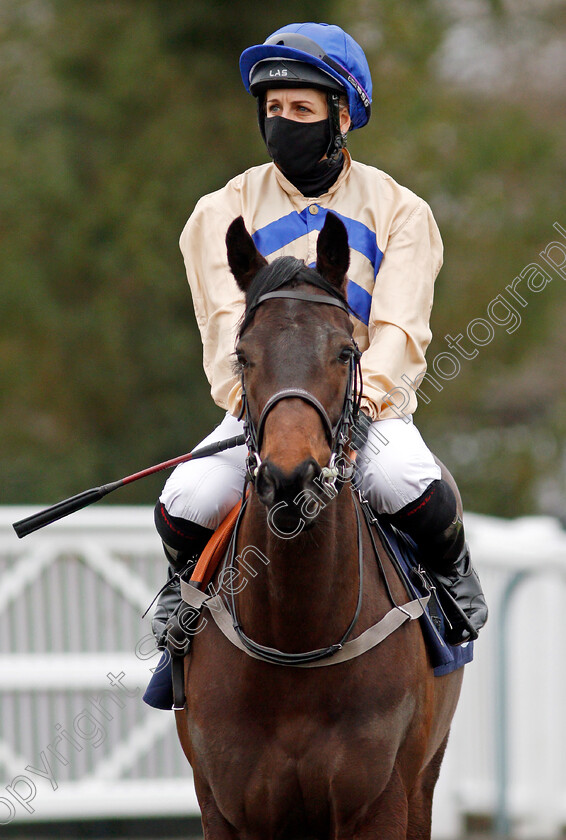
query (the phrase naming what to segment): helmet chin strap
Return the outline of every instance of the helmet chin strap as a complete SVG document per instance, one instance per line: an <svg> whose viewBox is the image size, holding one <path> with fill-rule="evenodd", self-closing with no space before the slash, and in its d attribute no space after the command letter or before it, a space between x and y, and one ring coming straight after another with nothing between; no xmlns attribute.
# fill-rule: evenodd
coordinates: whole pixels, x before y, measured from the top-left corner
<svg viewBox="0 0 566 840"><path fill-rule="evenodd" d="M257 115L258 123L261 135L264 142L266 144L265 123L266 116L265 109L265 91L256 97L257 107Z"/></svg>
<svg viewBox="0 0 566 840"><path fill-rule="evenodd" d="M327 96L328 110L328 115L331 140L326 153L328 159L333 162L339 159L342 154L342 150L346 147L346 142L347 138L345 134L342 134L340 123L340 99L339 94L332 92L328 92Z"/></svg>

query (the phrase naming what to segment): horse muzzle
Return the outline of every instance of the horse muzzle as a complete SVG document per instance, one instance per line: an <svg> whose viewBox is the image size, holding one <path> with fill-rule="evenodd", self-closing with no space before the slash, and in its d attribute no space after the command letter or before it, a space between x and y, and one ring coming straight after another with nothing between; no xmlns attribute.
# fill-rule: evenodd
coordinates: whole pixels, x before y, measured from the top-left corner
<svg viewBox="0 0 566 840"><path fill-rule="evenodd" d="M293 469L290 473L286 473L269 459L262 461L258 469L255 481L255 488L258 498L268 509L269 524L278 536L291 536L311 527L315 518L328 501L328 490L325 494L325 479L323 470L314 458L309 457Z"/></svg>
<svg viewBox="0 0 566 840"><path fill-rule="evenodd" d="M315 493L321 489L322 469L314 458L309 457L293 469L291 473L287 474L269 459L262 461L258 469L255 483L256 491L261 502L268 508L279 502L284 501L290 504L299 504L305 493Z"/></svg>

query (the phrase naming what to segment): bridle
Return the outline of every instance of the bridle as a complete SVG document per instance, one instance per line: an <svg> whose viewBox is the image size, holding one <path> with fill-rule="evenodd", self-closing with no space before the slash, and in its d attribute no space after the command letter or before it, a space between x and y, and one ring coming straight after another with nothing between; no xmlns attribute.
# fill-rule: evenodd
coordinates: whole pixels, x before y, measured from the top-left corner
<svg viewBox="0 0 566 840"><path fill-rule="evenodd" d="M253 658L278 665L307 668L333 664L355 658L381 642L405 621L417 618L422 615L429 597L418 598L403 606L396 604L372 532L372 524L378 521L367 510L367 502L360 497L360 502L354 501L356 525L358 576L358 594L353 617L339 641L326 647L297 653L286 652L259 644L246 634L239 620L234 587L228 583L228 593L222 593L224 577L230 580L238 573L238 534L249 497L244 489L243 501L235 524L230 546L221 569L216 594L208 595L181 580L182 599L198 611L208 605L216 624L230 642ZM359 348L352 339L352 351L349 361L349 373L341 413L337 422L333 424L324 406L313 394L303 388L284 388L272 395L265 404L256 427L251 418L242 370L242 410L240 416L244 418L244 427L248 449L248 480L254 484L261 462L260 451L266 419L273 407L284 399L298 398L314 407L320 416L331 451L329 463L322 471L323 477L334 486L338 482L342 486L351 475L338 460L349 440L350 430L359 414L362 385ZM360 616L363 594L363 543L360 507L365 516L374 552L393 609L354 640L349 640ZM286 298L336 306L350 314L346 303L329 295L316 295L294 290L280 290L261 295L250 308L247 314L267 300ZM179 697L184 696L182 659L177 658L180 681ZM175 705L183 707L180 699Z"/></svg>
<svg viewBox="0 0 566 840"><path fill-rule="evenodd" d="M341 412L337 422L333 424L324 405L309 391L302 388L284 388L273 394L267 401L262 410L256 427L252 419L242 369L242 405L240 416L243 421L248 450L247 463L247 475L250 482L254 483L261 463L260 453L266 421L271 410L284 399L298 398L315 408L322 422L331 453L328 465L321 470L321 479L333 485L338 480L342 482L352 477L353 465L341 458L344 448L349 441L350 430L359 415L362 387L362 382L360 362L361 352L352 338L352 350L349 361L349 372ZM335 306L350 315L349 307L343 301L330 295L320 295L294 290L280 290L263 294L254 302L252 310L268 300L277 299L291 299Z"/></svg>

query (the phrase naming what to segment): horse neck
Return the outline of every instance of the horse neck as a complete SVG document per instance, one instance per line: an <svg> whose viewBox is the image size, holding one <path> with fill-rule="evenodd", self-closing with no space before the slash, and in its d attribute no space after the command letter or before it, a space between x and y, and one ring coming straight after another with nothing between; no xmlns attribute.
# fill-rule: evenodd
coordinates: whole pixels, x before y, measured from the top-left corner
<svg viewBox="0 0 566 840"><path fill-rule="evenodd" d="M357 524L352 494L345 487L318 515L309 529L288 540L277 537L269 527L266 510L252 493L240 531L238 551L246 581L237 595L237 609L244 631L260 644L295 652L326 646L339 640L352 620L356 607L359 585Z"/></svg>

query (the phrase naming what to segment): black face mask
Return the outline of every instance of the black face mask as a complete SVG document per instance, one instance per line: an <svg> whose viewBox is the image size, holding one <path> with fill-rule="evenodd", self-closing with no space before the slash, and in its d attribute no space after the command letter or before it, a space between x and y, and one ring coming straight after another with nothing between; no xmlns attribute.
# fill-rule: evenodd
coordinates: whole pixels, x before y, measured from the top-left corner
<svg viewBox="0 0 566 840"><path fill-rule="evenodd" d="M265 118L265 138L268 151L273 160L281 169L285 175L293 177L309 175L326 153L330 143L330 132L328 120L306 123L290 120L280 116Z"/></svg>
<svg viewBox="0 0 566 840"><path fill-rule="evenodd" d="M329 123L327 119L321 121L305 123L277 116L264 119L264 123L266 144L269 154L285 175L304 195L317 196L327 191L337 179L344 161L342 154L336 160L322 159L327 152L331 140Z"/></svg>

